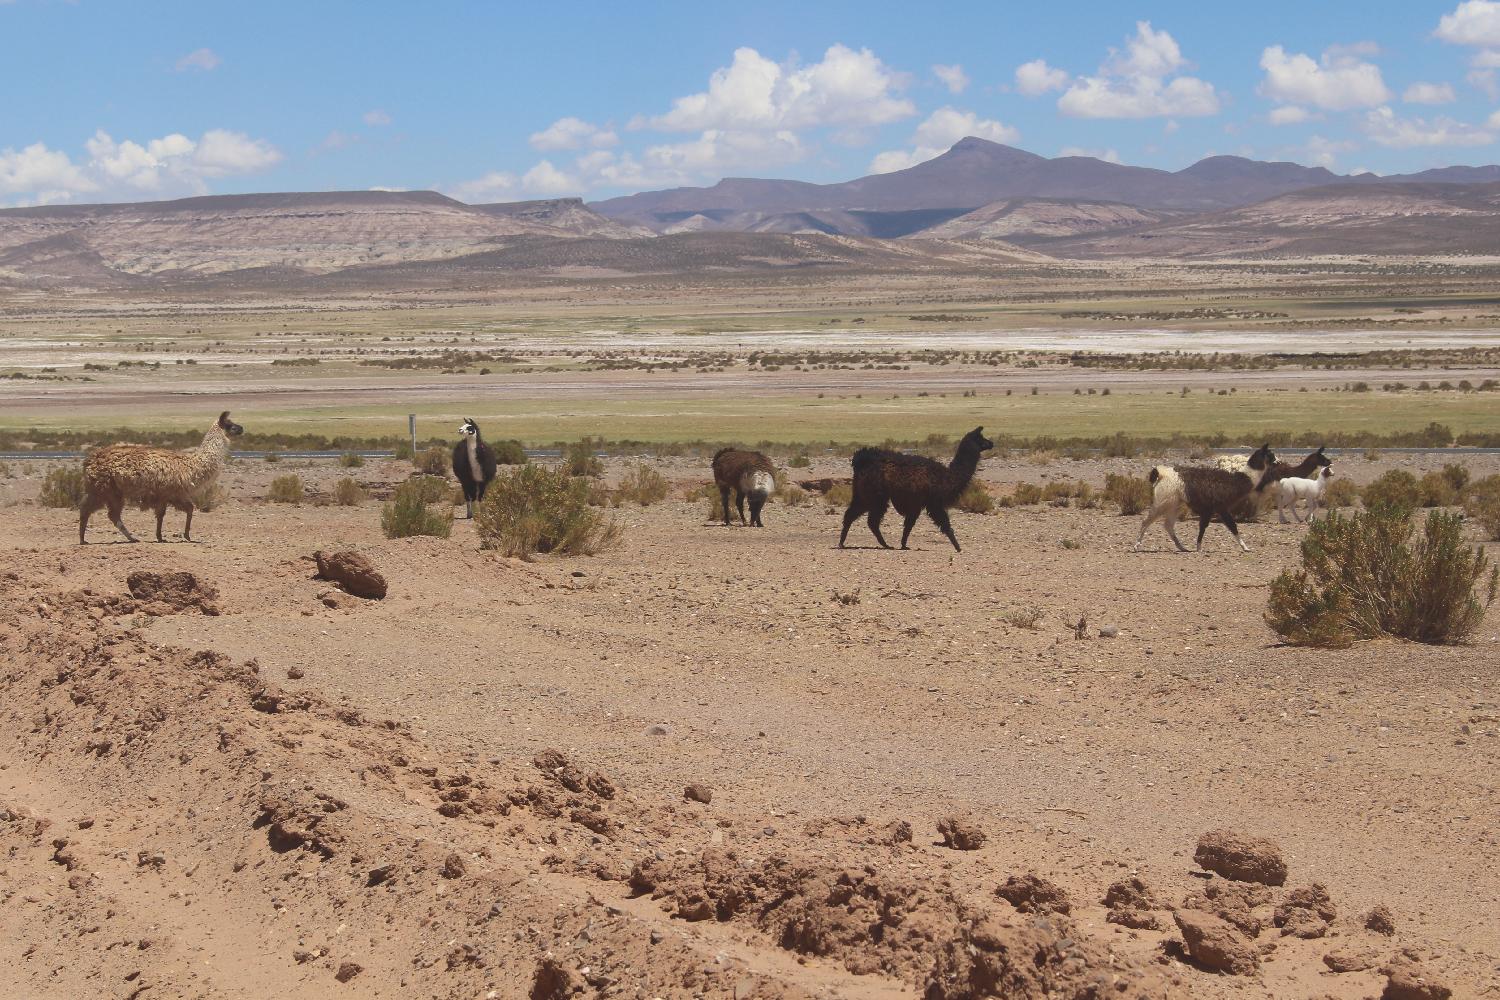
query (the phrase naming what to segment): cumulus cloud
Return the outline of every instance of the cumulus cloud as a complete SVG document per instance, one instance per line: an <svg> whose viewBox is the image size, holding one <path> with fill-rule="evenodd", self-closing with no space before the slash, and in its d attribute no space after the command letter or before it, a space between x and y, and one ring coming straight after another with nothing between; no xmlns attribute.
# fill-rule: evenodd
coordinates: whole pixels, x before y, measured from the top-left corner
<svg viewBox="0 0 1500 1000"><path fill-rule="evenodd" d="M806 156L806 151L796 132L784 129L770 132L710 129L703 132L697 139L681 143L656 145L648 148L642 157L646 167L668 176L690 177L746 167L758 167L796 162Z"/></svg>
<svg viewBox="0 0 1500 1000"><path fill-rule="evenodd" d="M144 142L115 139L101 128L85 142L88 159L78 164L66 153L36 143L19 151L0 149L0 194L21 195L25 200L53 202L69 200L78 195L100 196L109 199L206 193L211 179L259 172L279 162L283 155L266 141L249 137L242 133L220 129L210 130L195 140L177 132Z"/></svg>
<svg viewBox="0 0 1500 1000"><path fill-rule="evenodd" d="M1374 142L1392 148L1406 148L1430 146L1469 146L1486 145L1494 141L1495 133L1444 117L1432 119L1398 117L1389 107L1383 106L1366 113L1361 126L1363 132Z"/></svg>
<svg viewBox="0 0 1500 1000"><path fill-rule="evenodd" d="M1053 90L1064 90L1070 79L1069 74L1064 70L1049 66L1044 59L1039 58L1023 64L1014 71L1016 91L1026 96L1039 96Z"/></svg>
<svg viewBox="0 0 1500 1000"><path fill-rule="evenodd" d="M575 150L587 147L604 148L618 144L618 136L613 130L595 125L572 116L558 119L546 129L529 135L530 146L539 151Z"/></svg>
<svg viewBox="0 0 1500 1000"><path fill-rule="evenodd" d="M1313 120L1316 116L1304 108L1294 105L1285 105L1273 109L1268 116L1270 124L1281 125L1300 124Z"/></svg>
<svg viewBox="0 0 1500 1000"><path fill-rule="evenodd" d="M1266 75L1259 89L1264 96L1285 104L1310 105L1326 110L1346 110L1380 105L1390 100L1391 96L1383 81L1379 67L1360 58L1372 52L1368 46L1330 47L1318 61L1303 53L1289 53L1279 44L1264 49L1259 63Z"/></svg>
<svg viewBox="0 0 1500 1000"><path fill-rule="evenodd" d="M1500 3L1493 0L1465 0L1456 7L1454 11L1441 17L1434 35L1441 40L1455 44L1477 46L1500 47Z"/></svg>
<svg viewBox="0 0 1500 1000"><path fill-rule="evenodd" d="M178 72L193 70L200 71L211 71L217 68L222 62L221 58L209 48L200 48L183 56L176 61L175 68Z"/></svg>
<svg viewBox="0 0 1500 1000"><path fill-rule="evenodd" d="M915 115L915 105L899 95L906 83L905 76L893 70L867 49L855 51L838 43L827 49L822 60L807 66L777 63L750 47L736 49L731 65L714 71L706 91L675 99L670 111L640 123L665 131L801 129L818 126L877 126Z"/></svg>
<svg viewBox="0 0 1500 1000"><path fill-rule="evenodd" d="M362 119L367 126L378 127L388 126L393 123L393 119L390 114L380 108L365 112Z"/></svg>
<svg viewBox="0 0 1500 1000"><path fill-rule="evenodd" d="M1133 118L1213 115L1220 110L1219 94L1207 81L1181 73L1189 67L1176 42L1168 32L1155 30L1148 21L1137 22L1135 35L1127 39L1124 52L1113 50L1096 75L1078 77L1058 99L1058 109L1069 116L1088 118Z"/></svg>
<svg viewBox="0 0 1500 1000"><path fill-rule="evenodd" d="M963 93L970 83L970 79L960 64L948 65L939 64L932 67L932 71L950 92L955 95Z"/></svg>
<svg viewBox="0 0 1500 1000"><path fill-rule="evenodd" d="M1452 86L1447 83L1418 82L1407 87L1403 94L1402 98L1405 103L1427 104L1432 105L1451 103L1457 99Z"/></svg>
<svg viewBox="0 0 1500 1000"><path fill-rule="evenodd" d="M509 172L493 171L473 180L460 183L450 189L450 193L461 200L472 203L484 203L505 201L514 199L519 187L518 179Z"/></svg>
<svg viewBox="0 0 1500 1000"><path fill-rule="evenodd" d="M912 148L879 153L873 160L870 167L871 173L885 173L903 169L931 159L945 152L960 139L971 136L1004 143L1015 143L1020 137L1018 130L995 120L981 119L973 112L944 107L934 112L918 126L911 139Z"/></svg>

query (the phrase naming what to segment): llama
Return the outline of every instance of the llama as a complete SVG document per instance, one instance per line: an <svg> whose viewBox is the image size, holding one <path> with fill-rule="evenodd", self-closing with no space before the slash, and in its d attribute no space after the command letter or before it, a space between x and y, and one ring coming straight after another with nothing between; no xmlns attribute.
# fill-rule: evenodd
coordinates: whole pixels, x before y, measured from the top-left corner
<svg viewBox="0 0 1500 1000"><path fill-rule="evenodd" d="M839 548L843 548L853 520L866 513L868 525L881 547L890 549L880 530L880 524L888 507L893 505L905 519L900 548L907 549L909 536L918 518L924 510L957 551L961 552L947 512L971 481L983 452L992 448L994 444L983 436L981 427L977 427L962 439L950 464L946 466L930 458L875 448L862 448L853 455L853 496L844 516Z"/></svg>
<svg viewBox="0 0 1500 1000"><path fill-rule="evenodd" d="M761 518L761 511L768 497L775 487L774 465L763 453L727 448L714 454L712 462L715 483L720 492L724 524L730 525L729 494L733 490L742 526L746 524L745 507L748 498L750 509L749 526L764 527Z"/></svg>
<svg viewBox="0 0 1500 1000"><path fill-rule="evenodd" d="M1265 462L1259 450L1249 456L1237 455L1221 456L1216 462L1216 467L1235 472L1244 472L1253 479L1267 468L1275 468L1279 479L1308 477L1316 474L1317 468L1329 466L1331 462L1324 453L1325 446L1320 446L1317 450L1304 457L1296 466L1281 461ZM1243 520L1255 519L1269 503L1276 500L1276 490L1255 491L1244 501L1236 506L1234 513Z"/></svg>
<svg viewBox="0 0 1500 1000"><path fill-rule="evenodd" d="M1292 514L1293 519L1300 523L1304 520L1297 514L1297 501L1304 500L1307 504L1306 522L1311 522L1328 487L1328 481L1333 475L1330 463L1321 467L1313 478L1291 477L1281 479L1278 484L1277 497L1279 521L1284 524L1288 523L1286 516L1288 509Z"/></svg>
<svg viewBox="0 0 1500 1000"><path fill-rule="evenodd" d="M1150 471L1149 480L1153 486L1153 503L1142 524L1134 549L1139 550L1147 530L1154 521L1162 518L1167 533L1179 551L1188 551L1175 533L1175 523L1186 508L1199 517L1197 547L1199 551L1208 525L1216 516L1224 523L1244 552L1250 549L1240 537L1232 509L1242 501L1264 491L1282 477L1276 468L1274 454L1266 443L1251 456L1246 469L1260 469L1258 477L1247 471L1232 471L1219 467L1191 467L1157 466Z"/></svg>
<svg viewBox="0 0 1500 1000"><path fill-rule="evenodd" d="M243 434L243 427L231 421L229 412L225 410L208 430L199 446L181 451L133 444L114 444L94 450L85 457L83 469L85 494L80 505L79 542L84 545L87 525L92 513L105 507L114 526L131 542L138 541L124 525L121 514L127 502L156 512L156 540L163 543L163 519L169 506L187 513L182 538L191 542L190 532L196 499L214 484L230 452L230 439Z"/></svg>
<svg viewBox="0 0 1500 1000"><path fill-rule="evenodd" d="M465 496L467 518L474 518L474 505L482 500L488 485L495 477L497 469L497 459L492 449L483 442L479 427L471 418L467 418L458 430L466 438L454 447L452 454L452 468Z"/></svg>

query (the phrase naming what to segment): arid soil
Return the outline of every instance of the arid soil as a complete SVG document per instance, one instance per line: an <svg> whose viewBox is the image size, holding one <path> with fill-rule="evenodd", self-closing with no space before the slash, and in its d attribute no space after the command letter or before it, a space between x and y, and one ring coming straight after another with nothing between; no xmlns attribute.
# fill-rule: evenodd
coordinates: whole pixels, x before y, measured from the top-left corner
<svg viewBox="0 0 1500 1000"><path fill-rule="evenodd" d="M240 462L225 474L232 501L194 521L199 544L118 544L101 516L80 549L71 512L36 508L13 480L0 513L0 845L0 963L9 996L876 997L1376 997L1393 969L1471 998L1500 989L1496 760L1500 745L1499 621L1474 646L1440 649L1381 641L1334 653L1279 647L1261 620L1269 578L1295 558L1301 527L1250 524L1247 556L1215 525L1199 555L1172 555L1159 529L1132 555L1137 521L1103 510L1036 508L955 517L960 556L924 521L909 552L833 548L839 520L821 504L767 507L765 530L711 526L704 501L619 509L625 543L599 558L509 560L481 551L466 521L447 539L383 540L377 509L264 504L265 469ZM1248 886L1203 871L1198 837L1219 827L1277 843L1289 872L1283 888ZM363 601L316 577L315 550L361 552L389 582L385 600ZM992 482L1102 476L1105 464L988 462L981 474ZM707 480L707 469L681 459L666 468L681 489ZM407 474L391 462L354 471L374 487ZM1389 908L1394 936L1364 927L1375 906ZM1042 609L1035 629L1006 622L1030 606ZM323 488L344 469L298 469ZM192 572L199 585L135 575ZM806 474L838 475L832 460Z"/></svg>

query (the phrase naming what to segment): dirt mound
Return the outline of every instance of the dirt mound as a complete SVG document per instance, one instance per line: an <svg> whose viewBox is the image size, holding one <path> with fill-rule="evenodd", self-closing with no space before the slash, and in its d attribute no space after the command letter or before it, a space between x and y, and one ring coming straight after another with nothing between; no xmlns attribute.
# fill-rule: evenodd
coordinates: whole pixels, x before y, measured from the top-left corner
<svg viewBox="0 0 1500 1000"><path fill-rule="evenodd" d="M1205 869L1233 880L1279 886L1285 883L1288 871L1279 846L1267 839L1244 836L1233 831L1221 829L1204 833L1197 844L1194 860Z"/></svg>
<svg viewBox="0 0 1500 1000"><path fill-rule="evenodd" d="M1253 944L1228 922L1210 913L1198 910L1180 909L1174 913L1174 918L1182 934L1188 955L1195 962L1208 970L1235 975L1253 975L1259 967L1259 956Z"/></svg>
<svg viewBox="0 0 1500 1000"><path fill-rule="evenodd" d="M221 612L217 603L219 594L213 585L186 571L165 572L149 571L134 571L127 576L127 587L132 597L142 602L141 611L146 614L165 615L195 610L205 615L217 615Z"/></svg>
<svg viewBox="0 0 1500 1000"><path fill-rule="evenodd" d="M1032 873L1019 876L1013 875L1003 884L996 889L996 895L1010 902L1020 913L1049 913L1070 914L1071 906L1066 892L1055 884Z"/></svg>
<svg viewBox="0 0 1500 1000"><path fill-rule="evenodd" d="M317 551L314 556L318 569L316 578L337 582L349 594L368 599L383 599L387 593L387 582L384 576L376 570L368 558L357 552L343 551L328 553Z"/></svg>

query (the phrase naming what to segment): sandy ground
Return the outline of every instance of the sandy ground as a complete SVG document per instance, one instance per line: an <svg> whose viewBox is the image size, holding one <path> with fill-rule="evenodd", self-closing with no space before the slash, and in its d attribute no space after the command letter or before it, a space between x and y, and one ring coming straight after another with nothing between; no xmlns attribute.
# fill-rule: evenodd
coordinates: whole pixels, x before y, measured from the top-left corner
<svg viewBox="0 0 1500 1000"><path fill-rule="evenodd" d="M1336 653L1279 647L1261 620L1269 579L1295 558L1301 527L1251 524L1247 556L1215 525L1200 555L1172 555L1159 528L1131 555L1137 521L1102 510L1036 508L954 517L962 555L923 522L908 553L878 551L861 524L844 552L822 503L766 509L766 530L709 526L702 501L620 509L625 544L602 557L519 562L481 552L468 522L446 539L383 540L376 507L277 506L255 500L272 470L239 464L225 478L235 500L196 521L199 544L115 544L102 517L79 549L72 515L27 502L30 480L8 480L0 520L0 659L6 663L0 749L0 966L12 996L930 996L1108 996L1369 997L1382 991L1381 965L1404 948L1459 997L1500 992L1497 757L1500 746L1500 638L1493 620L1474 646L1446 649L1379 641ZM1261 969L1250 977L1217 976L1181 959L1169 907L1215 884L1192 861L1198 835L1220 826L1278 841L1290 867L1287 889L1322 882L1338 912L1326 937L1282 936L1262 904ZM131 600L124 581L132 570L187 569L218 588L217 616ZM364 552L390 581L386 600L362 602L313 579L312 551L341 547ZM1106 923L1105 888L1135 874L1159 897L1158 931ZM993 893L1010 875L1032 872L1064 888L1072 915L1023 913ZM990 482L1101 477L1108 463L990 463ZM941 847L936 824L967 816L989 837L975 852ZM1372 968L1335 975L1321 958L1334 950L1368 954ZM1394 939L1364 930L1360 916L1379 903L1396 914ZM405 475L393 462L355 471L372 485ZM707 474L682 460L667 467L682 488ZM1005 623L1011 610L1042 608L1035 630ZM710 804L684 799L689 782L712 787ZM298 469L317 484L343 471Z"/></svg>

